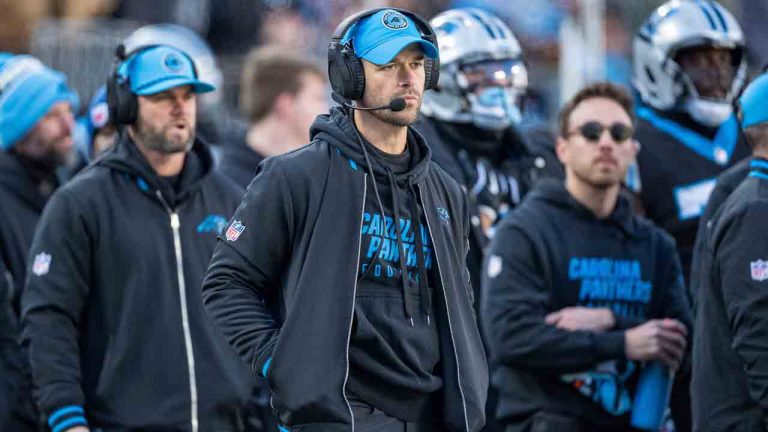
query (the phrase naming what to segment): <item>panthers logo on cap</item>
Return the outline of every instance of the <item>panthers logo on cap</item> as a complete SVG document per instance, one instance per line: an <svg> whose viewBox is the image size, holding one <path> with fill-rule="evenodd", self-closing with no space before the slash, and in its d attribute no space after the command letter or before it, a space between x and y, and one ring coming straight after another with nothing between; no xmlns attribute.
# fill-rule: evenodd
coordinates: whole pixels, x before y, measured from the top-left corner
<svg viewBox="0 0 768 432"><path fill-rule="evenodd" d="M174 53L170 53L165 56L163 63L166 68L170 71L175 73L180 71L183 67L183 63L180 57Z"/></svg>
<svg viewBox="0 0 768 432"><path fill-rule="evenodd" d="M404 29L408 27L408 22L405 16L399 12L395 11L390 11L385 13L382 17L382 22L385 27L395 30L399 30Z"/></svg>

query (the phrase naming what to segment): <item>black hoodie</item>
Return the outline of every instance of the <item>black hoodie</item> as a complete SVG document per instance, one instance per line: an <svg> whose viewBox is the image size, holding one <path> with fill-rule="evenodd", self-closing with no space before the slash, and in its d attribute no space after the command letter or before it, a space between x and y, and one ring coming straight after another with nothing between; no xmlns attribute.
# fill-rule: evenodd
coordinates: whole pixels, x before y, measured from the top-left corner
<svg viewBox="0 0 768 432"><path fill-rule="evenodd" d="M20 297L26 275L27 257L37 223L50 194L58 185L55 174L30 160L14 152L0 152L0 222L0 294L0 377L0 429L18 429L18 426L10 426L9 414L16 411L16 416L21 415L34 419L32 404L19 404L13 401L27 401L30 397L28 381L25 377L29 368L28 363L18 345L18 322Z"/></svg>
<svg viewBox="0 0 768 432"><path fill-rule="evenodd" d="M526 431L534 413L542 411L563 413L591 423L627 428L639 364L626 360L624 350L624 331L649 319L665 317L676 318L691 329L690 310L686 302L679 261L671 238L649 222L633 214L627 200L620 196L617 206L608 218L600 219L574 199L559 182L547 181L534 190L501 224L491 244L484 271L481 317L490 348L493 384L500 392L497 418ZM603 307L612 309L617 320L616 327L605 332L567 331L546 324L544 319L547 314L569 306Z"/></svg>
<svg viewBox="0 0 768 432"><path fill-rule="evenodd" d="M52 428L88 423L91 428L107 431L134 428L198 431L237 430L239 409L247 401L254 379L204 313L199 286L219 232L234 211L242 191L229 180L212 171L212 159L206 147L197 140L188 154L176 188L158 177L133 143L125 137L115 150L106 153L53 195L41 218L31 249L32 263L22 301L22 342L28 346L39 406Z"/></svg>
<svg viewBox="0 0 768 432"><path fill-rule="evenodd" d="M262 162L226 234L216 248L203 288L206 308L233 345L254 369L270 379L274 404L282 424L292 430L331 431L353 431L355 422L348 398L353 328L360 266L366 262L361 255L366 197L372 190L367 178L369 174L354 127L345 111L336 108L328 115L319 116L310 132L312 143L300 149ZM466 200L457 184L429 160L429 152L421 136L411 131L411 141L423 155L404 178L422 209L428 236L433 246L433 262L439 276L432 285L435 301L433 323L439 331L441 376L443 383L441 410L448 431L475 431L481 429L487 388L487 367L472 307L472 298L465 262L469 224ZM390 316L399 316L404 323L408 317L403 303L395 303ZM421 296L410 313L414 320L424 317ZM395 293L395 298L403 301L402 293Z"/></svg>

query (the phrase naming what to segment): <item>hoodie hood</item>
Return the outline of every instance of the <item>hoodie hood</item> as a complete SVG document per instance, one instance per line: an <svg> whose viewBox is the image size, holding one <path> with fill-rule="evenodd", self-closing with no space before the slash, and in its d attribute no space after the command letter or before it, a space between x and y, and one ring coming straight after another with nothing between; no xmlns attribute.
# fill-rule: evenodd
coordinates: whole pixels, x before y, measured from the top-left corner
<svg viewBox="0 0 768 432"><path fill-rule="evenodd" d="M126 132L123 132L116 148L107 152L94 163L135 177L140 189L147 194L154 195L159 191L167 203L173 208L177 207L195 190L200 186L200 181L213 171L213 158L209 149L200 139L196 137L191 148L186 154L184 165L176 188L172 187L167 181L163 181L157 174Z"/></svg>
<svg viewBox="0 0 768 432"><path fill-rule="evenodd" d="M580 218L598 222L603 222L616 227L628 237L638 237L642 236L642 232L638 229L633 210L629 201L624 195L620 193L615 207L611 214L606 218L602 219L598 218L591 210L579 202L566 190L563 182L552 179L547 179L540 182L535 189L526 196L526 200L535 201L542 201L549 205L557 207L569 212Z"/></svg>
<svg viewBox="0 0 768 432"><path fill-rule="evenodd" d="M341 107L333 107L329 113L318 116L310 129L310 140L322 139L334 147L344 155L369 172L372 170L378 180L387 175L386 167L373 151L367 151L372 166L368 167L361 145L360 139L365 140L361 134L359 139L351 114L348 114L348 110ZM411 177L417 184L426 176L431 158L431 151L422 135L411 127L408 127L408 141L413 159L410 170L404 173L394 174L399 183Z"/></svg>

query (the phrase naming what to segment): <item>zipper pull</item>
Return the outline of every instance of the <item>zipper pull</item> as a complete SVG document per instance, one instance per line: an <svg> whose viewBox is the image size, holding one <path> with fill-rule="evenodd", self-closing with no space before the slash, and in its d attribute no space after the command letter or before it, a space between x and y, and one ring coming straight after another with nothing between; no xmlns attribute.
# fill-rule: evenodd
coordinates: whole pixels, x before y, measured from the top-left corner
<svg viewBox="0 0 768 432"><path fill-rule="evenodd" d="M180 220L178 214L179 213L174 212L170 214L171 218L171 227L174 229L179 229L180 225Z"/></svg>

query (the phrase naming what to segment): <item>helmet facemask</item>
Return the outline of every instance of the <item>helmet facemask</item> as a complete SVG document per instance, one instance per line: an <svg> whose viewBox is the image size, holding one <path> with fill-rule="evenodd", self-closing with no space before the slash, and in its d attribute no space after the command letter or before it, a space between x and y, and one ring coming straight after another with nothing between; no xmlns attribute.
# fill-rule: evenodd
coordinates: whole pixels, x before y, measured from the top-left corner
<svg viewBox="0 0 768 432"><path fill-rule="evenodd" d="M515 125L522 121L521 105L528 83L527 69L522 60L522 50L512 31L497 17L485 11L472 8L458 8L441 13L431 21L440 44L440 78L436 89L425 93L421 111L426 115L445 122L471 124L486 131L500 131Z"/></svg>

